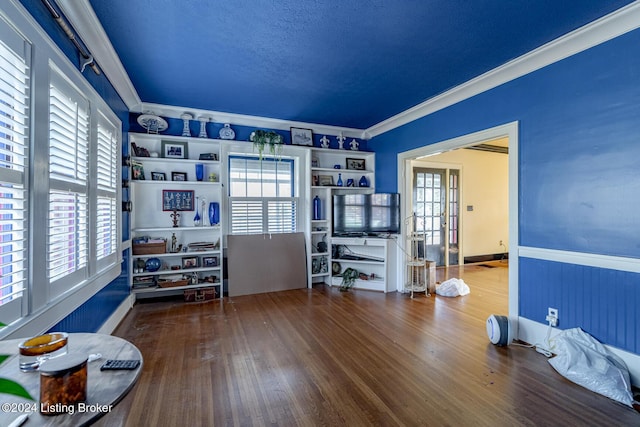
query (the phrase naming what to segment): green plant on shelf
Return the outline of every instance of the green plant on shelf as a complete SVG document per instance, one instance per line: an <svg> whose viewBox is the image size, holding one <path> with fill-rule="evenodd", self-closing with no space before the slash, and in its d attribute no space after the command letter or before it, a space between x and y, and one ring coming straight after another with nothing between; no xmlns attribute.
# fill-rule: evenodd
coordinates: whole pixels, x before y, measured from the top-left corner
<svg viewBox="0 0 640 427"><path fill-rule="evenodd" d="M263 153L268 152L277 158L280 156L284 142L283 137L274 131L257 130L251 133L250 139L253 143L254 149L258 151L260 160L262 160Z"/></svg>
<svg viewBox="0 0 640 427"><path fill-rule="evenodd" d="M345 269L341 275L342 281L340 288L340 292L345 292L349 290L355 284L355 280L359 277L359 272L353 268L349 267L349 268Z"/></svg>
<svg viewBox="0 0 640 427"><path fill-rule="evenodd" d="M30 400L34 400L32 396L18 383L9 379L4 378L0 378L0 393L12 395L25 398ZM6 361L11 355L0 355L0 365ZM0 322L0 328L4 328L6 325Z"/></svg>

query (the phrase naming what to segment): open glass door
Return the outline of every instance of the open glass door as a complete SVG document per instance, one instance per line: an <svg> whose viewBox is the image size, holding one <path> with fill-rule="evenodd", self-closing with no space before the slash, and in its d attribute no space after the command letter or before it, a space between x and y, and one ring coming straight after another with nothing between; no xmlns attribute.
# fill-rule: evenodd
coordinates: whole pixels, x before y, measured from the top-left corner
<svg viewBox="0 0 640 427"><path fill-rule="evenodd" d="M413 168L413 211L416 217L416 232L424 233L426 238L426 258L436 262L436 266L444 266L458 263L459 243L459 171L453 169Z"/></svg>

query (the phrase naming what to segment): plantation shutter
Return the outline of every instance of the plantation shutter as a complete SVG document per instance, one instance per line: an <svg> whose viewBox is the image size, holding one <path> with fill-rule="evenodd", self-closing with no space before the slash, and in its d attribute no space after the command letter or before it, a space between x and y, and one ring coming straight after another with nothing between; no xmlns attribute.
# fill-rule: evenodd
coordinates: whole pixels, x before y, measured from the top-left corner
<svg viewBox="0 0 640 427"><path fill-rule="evenodd" d="M96 233L96 257L98 261L116 254L118 234L117 207L117 180L118 168L117 161L119 157L116 151L119 147L117 141L117 127L100 114L97 130L97 176L96 180L97 190Z"/></svg>
<svg viewBox="0 0 640 427"><path fill-rule="evenodd" d="M8 29L2 26L0 46L0 273L0 315L3 323L8 323L22 316L21 303L27 278L27 225L28 212L26 180L27 154L29 128L30 80L30 69L27 61L29 48L21 37L17 37L15 33L7 34Z"/></svg>
<svg viewBox="0 0 640 427"><path fill-rule="evenodd" d="M51 70L49 102L49 210L47 240L47 272L50 283L73 274L85 277L88 260L88 166L89 138L89 105L87 100L55 70Z"/></svg>

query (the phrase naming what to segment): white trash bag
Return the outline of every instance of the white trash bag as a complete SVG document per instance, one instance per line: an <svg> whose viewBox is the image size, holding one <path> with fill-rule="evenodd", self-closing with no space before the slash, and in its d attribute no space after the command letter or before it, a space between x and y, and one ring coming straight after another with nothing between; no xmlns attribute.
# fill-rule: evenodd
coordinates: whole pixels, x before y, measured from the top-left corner
<svg viewBox="0 0 640 427"><path fill-rule="evenodd" d="M452 278L443 282L439 285L436 285L436 294L442 296L449 297L453 297L466 295L470 293L470 289L468 285L461 279L456 278Z"/></svg>
<svg viewBox="0 0 640 427"><path fill-rule="evenodd" d="M632 407L633 400L628 369L625 362L580 328L573 328L561 332L552 339L553 350L557 355L548 361L556 371L568 379L590 390Z"/></svg>

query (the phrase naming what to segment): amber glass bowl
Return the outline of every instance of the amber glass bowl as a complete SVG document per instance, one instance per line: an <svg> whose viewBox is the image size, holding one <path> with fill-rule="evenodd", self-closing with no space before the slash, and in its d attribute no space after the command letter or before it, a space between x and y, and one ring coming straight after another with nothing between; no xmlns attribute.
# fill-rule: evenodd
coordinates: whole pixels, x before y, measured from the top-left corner
<svg viewBox="0 0 640 427"><path fill-rule="evenodd" d="M36 370L41 362L49 358L61 355L66 354L68 339L68 334L64 332L53 332L28 339L19 345L20 363L20 369L23 371L31 371Z"/></svg>

